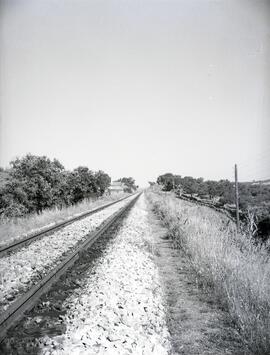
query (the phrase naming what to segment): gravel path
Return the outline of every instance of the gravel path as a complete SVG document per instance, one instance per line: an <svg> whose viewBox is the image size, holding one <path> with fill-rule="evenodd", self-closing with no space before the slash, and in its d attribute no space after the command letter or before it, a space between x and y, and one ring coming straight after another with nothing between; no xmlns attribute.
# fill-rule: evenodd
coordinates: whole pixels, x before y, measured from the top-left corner
<svg viewBox="0 0 270 355"><path fill-rule="evenodd" d="M62 261L63 257L80 241L81 241L91 232L95 230L98 226L122 207L135 197L133 196L94 214L67 226L51 235L46 236L17 251L7 256L0 259L0 311L7 309L11 303L15 300L18 295L28 290L33 283L41 279L50 270Z"/></svg>
<svg viewBox="0 0 270 355"><path fill-rule="evenodd" d="M152 354L168 354L170 350L169 336L166 324L166 319L161 286L157 268L153 261L152 254L150 248L152 236L150 232L144 197L142 195L131 211L116 237L110 244L103 255L98 260L94 267L90 269L85 277L85 282L79 293L72 294L63 305L67 310L63 320L66 326L66 331L64 335L52 337L45 336L41 341L42 344L47 344L41 349L41 354Z"/></svg>

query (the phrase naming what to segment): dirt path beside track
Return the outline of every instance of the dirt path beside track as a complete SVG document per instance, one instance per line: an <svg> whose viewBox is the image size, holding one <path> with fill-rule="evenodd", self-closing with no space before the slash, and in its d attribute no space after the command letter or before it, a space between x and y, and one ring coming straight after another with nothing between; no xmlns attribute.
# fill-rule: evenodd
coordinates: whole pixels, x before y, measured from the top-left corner
<svg viewBox="0 0 270 355"><path fill-rule="evenodd" d="M163 287L166 307L167 325L171 338L171 342L173 353L177 354L192 355L221 355L225 354L236 355L241 355L248 354L243 345L238 334L231 321L227 312L219 308L213 295L199 287L197 280L196 275L191 267L188 259L182 251L173 247L173 243L168 237L166 229L162 227L160 222L150 210L150 206L148 204L148 219L152 229L154 243L152 247L155 258L155 262L158 267Z"/></svg>

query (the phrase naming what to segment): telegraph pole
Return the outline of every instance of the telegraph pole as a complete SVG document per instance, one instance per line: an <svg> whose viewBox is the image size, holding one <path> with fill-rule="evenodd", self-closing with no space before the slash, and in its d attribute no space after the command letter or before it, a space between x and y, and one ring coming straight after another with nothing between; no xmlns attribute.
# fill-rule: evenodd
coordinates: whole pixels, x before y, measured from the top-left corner
<svg viewBox="0 0 270 355"><path fill-rule="evenodd" d="M237 231L238 233L240 229L239 214L239 197L238 180L238 171L237 164L235 164L235 197L236 211Z"/></svg>

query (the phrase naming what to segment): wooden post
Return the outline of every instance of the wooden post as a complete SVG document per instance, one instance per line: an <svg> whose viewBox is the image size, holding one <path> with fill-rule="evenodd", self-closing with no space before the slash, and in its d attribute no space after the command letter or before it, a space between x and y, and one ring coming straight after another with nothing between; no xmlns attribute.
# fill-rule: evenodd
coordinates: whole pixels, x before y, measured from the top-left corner
<svg viewBox="0 0 270 355"><path fill-rule="evenodd" d="M235 197L236 213L236 219L237 227L237 231L238 233L240 229L239 214L239 197L238 180L238 171L237 164L235 164Z"/></svg>

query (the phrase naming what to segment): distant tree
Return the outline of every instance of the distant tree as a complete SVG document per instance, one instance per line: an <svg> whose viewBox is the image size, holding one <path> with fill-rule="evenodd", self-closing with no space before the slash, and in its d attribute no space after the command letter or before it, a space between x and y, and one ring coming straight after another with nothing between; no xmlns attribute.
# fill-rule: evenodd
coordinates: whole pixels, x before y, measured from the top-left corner
<svg viewBox="0 0 270 355"><path fill-rule="evenodd" d="M163 186L163 190L166 191L171 191L174 187L174 175L171 173L168 173L161 175L157 178L157 182L158 184Z"/></svg>
<svg viewBox="0 0 270 355"><path fill-rule="evenodd" d="M81 201L85 198L89 198L95 194L98 194L98 187L94 173L87 168L89 167L80 166L72 171L69 175L67 181L71 197L71 203L75 204Z"/></svg>
<svg viewBox="0 0 270 355"><path fill-rule="evenodd" d="M207 195L208 193L208 191L207 184L205 183L203 178L199 178L195 180L197 180L197 192L199 195L199 196L203 197Z"/></svg>
<svg viewBox="0 0 270 355"><path fill-rule="evenodd" d="M207 180L205 183L206 185L208 194L210 198L212 198L216 196L218 192L218 185L216 181L211 180Z"/></svg>
<svg viewBox="0 0 270 355"><path fill-rule="evenodd" d="M126 191L127 192L131 193L132 192L136 191L137 187L137 185L135 183L135 179L131 177L122 177L124 178L119 178L117 181L122 183L126 185L127 186Z"/></svg>
<svg viewBox="0 0 270 355"><path fill-rule="evenodd" d="M219 196L220 196L220 201L224 204L228 203L229 204L235 203L234 202L234 188L233 183L228 180L219 180L217 184L216 195Z"/></svg>
<svg viewBox="0 0 270 355"><path fill-rule="evenodd" d="M173 181L175 189L176 188L178 187L181 186L182 181L182 177L179 175L174 175Z"/></svg>
<svg viewBox="0 0 270 355"><path fill-rule="evenodd" d="M103 171L99 170L100 171L96 172L94 176L96 180L96 183L99 195L103 195L106 190L107 190L110 185L111 181L111 179L108 174L104 173Z"/></svg>
<svg viewBox="0 0 270 355"><path fill-rule="evenodd" d="M198 184L197 180L189 176L185 176L182 180L181 182L184 192L191 195L199 193L198 192Z"/></svg>

